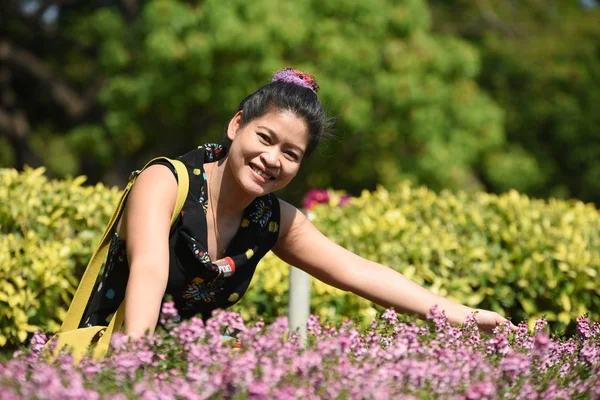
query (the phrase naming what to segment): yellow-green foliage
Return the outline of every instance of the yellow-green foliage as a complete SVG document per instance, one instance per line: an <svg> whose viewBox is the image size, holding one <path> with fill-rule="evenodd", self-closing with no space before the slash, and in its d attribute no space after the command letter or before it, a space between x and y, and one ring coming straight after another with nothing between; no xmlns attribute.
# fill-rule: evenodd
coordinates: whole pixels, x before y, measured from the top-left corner
<svg viewBox="0 0 600 400"><path fill-rule="evenodd" d="M18 173L15 169L0 169L0 347L9 344L14 345L24 341L29 333L39 329L54 331L58 328L78 283L79 278L110 216L117 200L118 190L109 189L102 185L82 187L85 177L63 180L47 180L43 168Z"/></svg>
<svg viewBox="0 0 600 400"><path fill-rule="evenodd" d="M594 206L575 201L534 200L513 191L503 195L454 193L445 191L440 194L404 183L391 192L381 188L371 193L365 192L345 207L336 206L337 200L311 210L317 227L335 242L360 255L392 267L408 277L440 294L473 307L496 310L518 321L526 320L531 324L535 318L545 316L555 328L562 329L577 317L586 313L597 319L600 307L600 214ZM267 257L248 295L241 303L251 311L262 309L265 297L274 302L268 306L281 314L286 308L287 267L274 257ZM332 320L360 315L369 317L377 312L372 304L355 296L316 282L313 286L312 306L314 312Z"/></svg>
<svg viewBox="0 0 600 400"><path fill-rule="evenodd" d="M544 315L558 327L567 325L576 317L588 312L596 319L600 308L600 214L593 206L577 202L533 200L514 192L499 196L482 193L474 194L444 192L440 194L404 183L391 192L381 188L371 193L365 192L348 205L340 207L334 195L330 205L317 206L311 212L314 223L331 239L359 255L390 266L438 293L474 307L498 310L518 320L535 318ZM53 331L57 329L82 272L112 212L119 193L104 186L82 186L84 178L57 181L44 178L42 169L28 170L20 174L10 169L0 170L0 345L22 343L29 332L38 329ZM236 308L248 318L261 317L268 320L287 312L288 267L271 253L259 265L249 291ZM313 312L331 321L360 316L368 321L377 312L371 302L315 281L311 302Z"/></svg>

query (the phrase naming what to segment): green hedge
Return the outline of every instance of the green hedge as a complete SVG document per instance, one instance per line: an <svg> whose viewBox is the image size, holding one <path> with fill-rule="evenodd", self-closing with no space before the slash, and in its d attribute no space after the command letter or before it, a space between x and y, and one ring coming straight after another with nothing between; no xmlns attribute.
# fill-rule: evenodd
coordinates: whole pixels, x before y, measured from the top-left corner
<svg viewBox="0 0 600 400"><path fill-rule="evenodd" d="M437 293L473 307L495 310L517 321L526 320L532 326L536 318L546 316L554 330L573 329L575 318L587 313L596 320L600 309L600 213L593 205L575 201L535 200L512 191L503 195L455 193L445 191L437 194L425 188L403 183L391 191L380 188L373 193L365 192L345 206L337 206L338 199L332 198L329 205L317 206L311 213L318 228L334 241L350 250L367 258L390 266ZM365 300L318 282L313 285L312 307L316 314L333 320L360 315L370 317L381 311ZM286 311L287 269L276 257L268 257L262 265L270 271L258 275L252 292L240 304L250 311L261 311L264 306L261 302L266 298L276 302L268 307L279 313Z"/></svg>
<svg viewBox="0 0 600 400"><path fill-rule="evenodd" d="M316 206L311 212L315 224L331 239L362 256L393 267L415 281L441 294L474 307L496 310L515 319L531 321L545 315L555 329L561 329L572 323L577 316L587 313L597 319L600 306L600 215L594 207L576 201L534 200L514 192L499 196L482 193L475 194L442 192L437 194L425 188L404 183L391 191L380 188L373 193L365 192L345 206L338 206L334 195L330 205ZM21 172L7 169L0 172L0 344L24 342L28 332L39 328L52 331L58 327L83 266L96 243L118 197L118 191L99 185L92 187L81 186L85 178L57 181L45 180L42 169ZM247 318L261 317L268 320L287 312L288 267L270 253L261 263L247 295L234 308ZM315 281L311 303L314 313L332 321L363 316L367 321L378 311L371 302Z"/></svg>
<svg viewBox="0 0 600 400"><path fill-rule="evenodd" d="M73 295L81 275L94 247L100 239L104 226L110 217L118 199L119 191L100 185L83 187L84 177L65 180L47 180L43 168L18 173L15 169L0 169L0 346L7 344L14 345L25 341L29 333L39 329L54 331L58 328Z"/></svg>

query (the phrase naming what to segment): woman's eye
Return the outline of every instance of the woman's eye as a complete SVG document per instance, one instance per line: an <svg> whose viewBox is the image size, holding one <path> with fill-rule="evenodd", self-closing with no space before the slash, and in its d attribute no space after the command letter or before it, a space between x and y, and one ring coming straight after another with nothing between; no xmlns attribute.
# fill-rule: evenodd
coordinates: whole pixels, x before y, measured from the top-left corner
<svg viewBox="0 0 600 400"><path fill-rule="evenodd" d="M289 151L285 153L288 157L289 158L294 161L297 161L299 158L297 154L293 152L289 152Z"/></svg>
<svg viewBox="0 0 600 400"><path fill-rule="evenodd" d="M268 144L272 143L271 142L270 138L266 135L261 133L256 134L258 135L260 139Z"/></svg>

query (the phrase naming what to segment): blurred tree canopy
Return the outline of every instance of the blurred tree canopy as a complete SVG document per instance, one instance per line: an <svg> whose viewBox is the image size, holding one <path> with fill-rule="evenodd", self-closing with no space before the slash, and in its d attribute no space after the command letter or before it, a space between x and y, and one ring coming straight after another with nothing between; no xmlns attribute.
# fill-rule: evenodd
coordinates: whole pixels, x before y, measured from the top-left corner
<svg viewBox="0 0 600 400"><path fill-rule="evenodd" d="M273 0L134 1L16 0L5 2L0 20L0 166L46 165L53 176L87 174L91 181L120 182L135 168L154 155L176 156L204 142L219 140L230 117L234 114L241 99L270 80L275 70L291 65L314 73L321 85L320 97L331 115L338 117L336 138L324 144L286 193L294 202L310 187L330 186L355 191L408 178L435 188L482 189L482 182L493 188L510 187L515 177L481 168L496 157L505 157L504 113L476 83L481 67L477 48L451 35L432 33L429 9L424 0L298 0L290 3ZM579 106L562 98L563 112L575 118ZM518 163L529 154L524 143L514 155ZM510 95L511 88L502 83L501 101ZM538 113L550 113L544 106ZM524 129L535 121L530 117Z"/></svg>
<svg viewBox="0 0 600 400"><path fill-rule="evenodd" d="M487 153L479 168L487 189L501 192L511 187L536 196L574 197L600 204L600 7L597 1L551 1L533 0L523 1L489 0L474 1L462 0L429 0L436 33L459 36L478 47L482 60L482 69L477 81L505 110L507 139L504 148Z"/></svg>

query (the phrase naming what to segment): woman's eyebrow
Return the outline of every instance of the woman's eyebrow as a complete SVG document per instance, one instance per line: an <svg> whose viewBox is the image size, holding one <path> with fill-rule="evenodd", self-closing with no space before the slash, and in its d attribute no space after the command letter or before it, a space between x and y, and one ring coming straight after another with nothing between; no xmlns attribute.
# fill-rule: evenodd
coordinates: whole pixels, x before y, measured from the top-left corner
<svg viewBox="0 0 600 400"><path fill-rule="evenodd" d="M267 130L270 134L277 136L278 136L277 133L270 128L265 126L259 125L256 127Z"/></svg>

